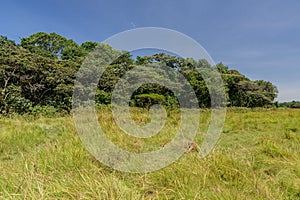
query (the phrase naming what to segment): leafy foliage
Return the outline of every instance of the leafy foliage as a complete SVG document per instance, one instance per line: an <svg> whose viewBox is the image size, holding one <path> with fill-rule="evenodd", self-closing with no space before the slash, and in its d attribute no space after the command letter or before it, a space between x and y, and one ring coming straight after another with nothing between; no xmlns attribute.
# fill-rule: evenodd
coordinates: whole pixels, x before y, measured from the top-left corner
<svg viewBox="0 0 300 200"><path fill-rule="evenodd" d="M86 62L97 67L101 62L97 54L93 54L93 50L104 51L109 55L119 55L118 59L114 60L111 64L107 66L98 84L98 89L95 96L97 104L111 104L111 94L121 77L132 69L143 68L148 70L146 74L153 77L158 81L163 82L168 78L172 79L177 77L176 73L181 73L190 84L194 90L200 107L210 107L211 103L210 94L206 83L203 78L203 74L208 73L209 69L217 69L222 75L226 87L227 103L230 106L255 107L260 107L273 105L278 92L276 87L272 83L263 80L253 81L244 76L236 70L232 70L220 63L215 66L210 66L206 60L195 60L191 58L185 59L163 53L155 54L151 56L137 57L137 60L132 59L130 53L126 51L122 52L115 50L108 45L88 41L79 45L72 40L66 38L55 33L46 33L40 32L23 39L22 37L20 45L4 36L0 36L0 113L24 113L32 111L35 106L43 107L46 106L59 110L70 112L74 80L76 73L80 66ZM178 106L178 100L174 94L170 89L160 85L154 84L146 84L138 88L132 96L131 105L144 107L148 107L155 103L164 103L169 106ZM181 85L178 85L179 96L186 89ZM166 72L160 66L168 67L174 71L172 73ZM218 84L214 84L214 88L209 88L216 92L220 89ZM210 82L214 82L214 74L210 74ZM151 72L151 67L155 67L158 73ZM102 59L110 59L110 56L101 58ZM88 60L84 60L88 55Z"/></svg>
<svg viewBox="0 0 300 200"><path fill-rule="evenodd" d="M5 113L10 113L14 112L19 113L23 113L28 112L30 107L39 105L40 106L52 106L64 110L70 110L71 104L72 89L74 78L78 64L70 61L66 61L58 59L53 59L37 55L17 46L7 44L0 47L0 90L1 92L0 97L2 101L0 108L0 112Z"/></svg>
<svg viewBox="0 0 300 200"><path fill-rule="evenodd" d="M293 101L289 102L285 102L279 103L279 107L292 108L300 108L300 102L298 101Z"/></svg>
<svg viewBox="0 0 300 200"><path fill-rule="evenodd" d="M136 105L139 106L149 108L149 106L153 105L154 104L164 104L166 103L166 99L165 96L157 94L140 94L135 96L136 101Z"/></svg>

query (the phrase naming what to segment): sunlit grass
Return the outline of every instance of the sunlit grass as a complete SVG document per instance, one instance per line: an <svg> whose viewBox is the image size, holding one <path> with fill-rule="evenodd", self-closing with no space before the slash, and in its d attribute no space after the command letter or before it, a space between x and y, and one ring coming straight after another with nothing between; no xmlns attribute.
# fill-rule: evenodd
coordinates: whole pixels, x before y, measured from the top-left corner
<svg viewBox="0 0 300 200"><path fill-rule="evenodd" d="M199 158L196 150L184 155L176 162L161 170L146 174L133 174L114 171L95 160L86 150L78 136L71 116L51 118L44 117L16 116L9 118L0 118L0 197L7 199L133 199L300 199L300 110L282 109L232 109L228 110L226 120L221 137L218 144L212 153L203 159ZM161 148L163 144L171 140L181 115L175 112L170 114L165 127L160 134L149 139L139 139L125 134L116 126L111 114L108 109L101 109L98 114L98 118L109 139L122 148L135 152L146 152ZM208 125L210 115L208 109L201 111L199 132L194 140L200 145ZM132 111L132 115L135 121L142 124L149 122L147 113L137 109Z"/></svg>

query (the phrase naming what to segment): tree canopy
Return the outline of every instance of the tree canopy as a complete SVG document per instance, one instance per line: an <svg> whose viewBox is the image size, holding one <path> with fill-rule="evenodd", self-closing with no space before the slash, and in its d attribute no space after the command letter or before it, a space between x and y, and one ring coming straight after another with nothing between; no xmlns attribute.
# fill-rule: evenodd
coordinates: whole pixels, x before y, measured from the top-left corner
<svg viewBox="0 0 300 200"><path fill-rule="evenodd" d="M39 32L26 38L22 38L19 45L5 36L0 36L0 114L9 113L24 113L29 112L36 107L50 106L58 110L70 111L72 104L72 95L75 77L76 73L89 53L96 49L99 43L90 41L85 42L80 45L73 41L55 33L47 33ZM102 47L121 55L107 67L98 85L96 95L96 100L97 104L110 104L111 100L111 93L117 83L125 73L134 68L141 67L146 67L154 64L169 67L182 74L194 89L200 107L210 107L211 101L208 88L200 72L199 71L211 68L217 69L221 74L226 88L227 102L227 106L260 107L273 105L278 92L276 87L270 82L262 80L251 80L236 70L230 69L221 63L211 67L206 60L195 60L191 58L181 58L163 53L156 54L149 56L137 57L135 61L131 56L129 52L121 52L113 49L108 45L102 45ZM133 106L143 106L147 107L154 103L161 103L167 106L178 106L178 102L177 98L171 90L160 85L150 84L146 84L137 89L132 96L130 103ZM165 73L165 77L170 77L174 75ZM156 75L158 79L163 77ZM149 70L149 77L152 73Z"/></svg>

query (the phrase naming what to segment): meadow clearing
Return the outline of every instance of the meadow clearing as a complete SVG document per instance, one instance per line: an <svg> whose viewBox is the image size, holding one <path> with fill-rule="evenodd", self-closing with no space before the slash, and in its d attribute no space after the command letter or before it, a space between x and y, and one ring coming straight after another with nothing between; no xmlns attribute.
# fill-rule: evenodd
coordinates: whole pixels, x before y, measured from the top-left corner
<svg viewBox="0 0 300 200"><path fill-rule="evenodd" d="M174 163L160 170L145 174L137 174L118 172L102 164L92 157L81 142L75 128L72 116L24 116L0 117L0 199L7 199L300 199L300 109L258 109L228 108L222 134L216 147L206 158L200 159L196 150L185 154ZM174 129L178 124L179 114L175 112L170 115L165 127L159 135L148 139L135 139L122 133L116 126L108 109L100 109L98 115L101 126L105 128L107 137L122 148L137 152L145 152L157 149L174 136ZM201 110L200 127L194 142L200 144L209 122L210 110ZM149 120L147 113L140 110L133 110L132 117L138 123L145 123Z"/></svg>

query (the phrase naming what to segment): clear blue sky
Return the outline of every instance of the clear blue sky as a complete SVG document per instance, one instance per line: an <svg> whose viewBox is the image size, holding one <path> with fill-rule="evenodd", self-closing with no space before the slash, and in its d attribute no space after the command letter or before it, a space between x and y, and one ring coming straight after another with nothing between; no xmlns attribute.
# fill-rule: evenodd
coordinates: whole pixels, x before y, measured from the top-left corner
<svg viewBox="0 0 300 200"><path fill-rule="evenodd" d="M94 41L102 41L114 34L133 28L153 26L173 29L181 32L197 40L209 53L216 62L222 62L232 68L238 70L252 79L263 79L273 82L279 89L279 101L300 100L300 0L252 0L244 1L238 0L234 1L230 0L225 1L219 0L189 0L183 1L173 0L70 0L3 0L1 4L0 21L0 34L5 35L18 42L20 37L26 37L39 31L48 32L56 32L79 43L89 40Z"/></svg>

